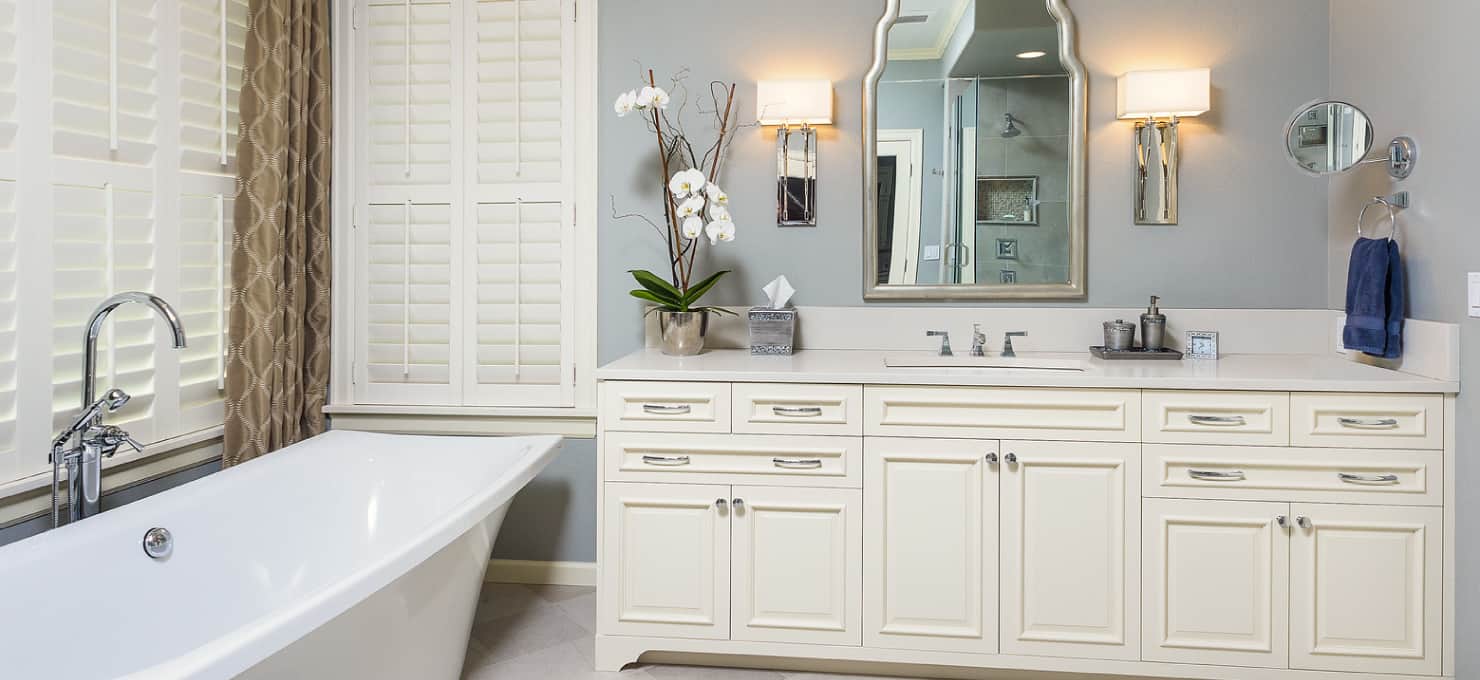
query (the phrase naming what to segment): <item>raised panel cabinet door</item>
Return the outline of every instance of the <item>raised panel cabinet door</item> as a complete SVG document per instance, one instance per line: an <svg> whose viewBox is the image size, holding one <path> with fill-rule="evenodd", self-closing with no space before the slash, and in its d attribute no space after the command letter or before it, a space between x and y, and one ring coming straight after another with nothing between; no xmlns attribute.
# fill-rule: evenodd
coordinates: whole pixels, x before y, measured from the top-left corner
<svg viewBox="0 0 1480 680"><path fill-rule="evenodd" d="M860 646L862 614L862 493L857 490L783 487L735 486L732 492L731 640Z"/></svg>
<svg viewBox="0 0 1480 680"><path fill-rule="evenodd" d="M1442 509L1436 508L1294 504L1291 511L1298 524L1293 528L1291 596L1291 667L1302 669L1401 674L1440 674L1442 627L1441 536Z"/></svg>
<svg viewBox="0 0 1480 680"><path fill-rule="evenodd" d="M1157 499L1143 501L1143 660L1154 661L1281 668L1288 665L1289 505L1284 503Z"/></svg>
<svg viewBox="0 0 1480 680"><path fill-rule="evenodd" d="M998 442L991 441L891 438L865 439L865 495L869 500L865 515L865 645L870 647L990 653L997 650L997 578Z"/></svg>
<svg viewBox="0 0 1480 680"><path fill-rule="evenodd" d="M602 634L718 639L729 639L731 511L729 507L730 487L722 485L607 483L605 487L605 535L601 576L599 626Z"/></svg>
<svg viewBox="0 0 1480 680"><path fill-rule="evenodd" d="M1001 653L1111 659L1139 659L1140 551L1139 444L1003 441L1001 470L1000 643Z"/></svg>

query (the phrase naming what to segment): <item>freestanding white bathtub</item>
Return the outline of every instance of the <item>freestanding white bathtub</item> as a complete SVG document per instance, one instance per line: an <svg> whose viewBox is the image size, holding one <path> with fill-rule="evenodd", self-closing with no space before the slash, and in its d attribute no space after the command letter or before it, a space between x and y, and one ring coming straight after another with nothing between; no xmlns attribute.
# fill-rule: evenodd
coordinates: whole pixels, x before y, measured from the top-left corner
<svg viewBox="0 0 1480 680"><path fill-rule="evenodd" d="M459 675L492 543L512 497L556 454L559 436L507 438L404 436L334 431L194 482L63 528L0 548L0 678L395 678L456 679ZM151 527L166 527L174 536L173 554L159 560L147 556L140 541Z"/></svg>

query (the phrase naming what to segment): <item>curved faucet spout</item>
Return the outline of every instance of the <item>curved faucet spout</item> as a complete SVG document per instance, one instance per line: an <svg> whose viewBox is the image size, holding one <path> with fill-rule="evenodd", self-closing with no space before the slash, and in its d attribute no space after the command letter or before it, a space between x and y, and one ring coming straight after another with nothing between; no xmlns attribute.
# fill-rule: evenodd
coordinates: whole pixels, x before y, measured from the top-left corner
<svg viewBox="0 0 1480 680"><path fill-rule="evenodd" d="M117 308L127 303L136 303L145 305L153 309L169 326L172 336L172 348L183 349L187 346L187 338L178 314L170 304L161 298L145 292L132 291L117 294L102 302L92 314L85 328L82 386L82 407L86 410L95 400L95 381L97 341L106 318Z"/></svg>

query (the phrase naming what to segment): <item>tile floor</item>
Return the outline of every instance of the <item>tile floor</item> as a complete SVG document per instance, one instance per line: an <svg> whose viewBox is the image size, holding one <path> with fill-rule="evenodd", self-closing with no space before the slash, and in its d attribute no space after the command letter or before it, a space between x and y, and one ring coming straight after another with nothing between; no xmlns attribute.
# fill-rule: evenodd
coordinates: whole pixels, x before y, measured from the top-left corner
<svg viewBox="0 0 1480 680"><path fill-rule="evenodd" d="M594 588L569 586L532 586L490 583L483 589L464 668L464 680L593 680L608 679L643 680L862 680L865 676L857 676L659 665L630 666L620 673L600 673L593 671L593 658L596 600Z"/></svg>

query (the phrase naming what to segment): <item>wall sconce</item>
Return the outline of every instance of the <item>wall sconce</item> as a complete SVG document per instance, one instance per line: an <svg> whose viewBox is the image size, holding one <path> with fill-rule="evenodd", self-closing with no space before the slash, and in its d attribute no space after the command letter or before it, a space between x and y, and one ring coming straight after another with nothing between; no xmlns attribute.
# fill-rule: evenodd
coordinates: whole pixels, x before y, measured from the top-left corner
<svg viewBox="0 0 1480 680"><path fill-rule="evenodd" d="M1210 70L1206 68L1128 72L1117 80L1117 110L1119 119L1138 119L1135 126L1137 166L1135 204L1135 224L1169 225L1178 223L1178 169L1179 161L1178 138L1179 118L1196 116L1210 109Z"/></svg>
<svg viewBox="0 0 1480 680"><path fill-rule="evenodd" d="M816 162L817 140L814 125L832 124L832 83L825 80L759 81L757 85L757 121L764 126L777 125L777 220L779 226L816 226Z"/></svg>

